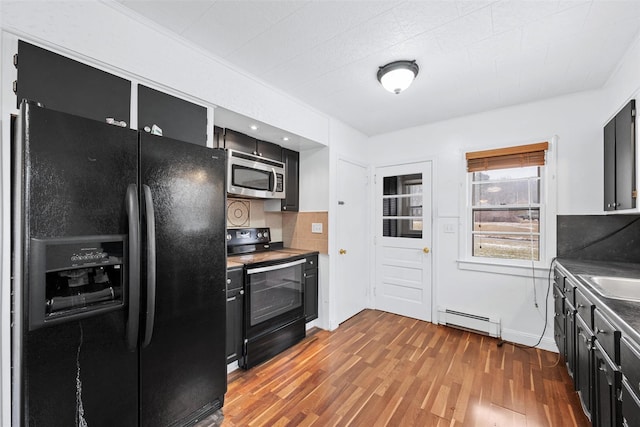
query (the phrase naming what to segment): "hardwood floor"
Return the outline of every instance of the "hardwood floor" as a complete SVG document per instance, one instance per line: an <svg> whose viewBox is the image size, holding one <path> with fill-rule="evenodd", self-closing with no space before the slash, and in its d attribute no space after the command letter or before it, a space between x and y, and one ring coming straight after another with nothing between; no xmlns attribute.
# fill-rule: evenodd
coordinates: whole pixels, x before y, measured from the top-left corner
<svg viewBox="0 0 640 427"><path fill-rule="evenodd" d="M535 426L590 426L583 413L569 377L557 354L535 349L522 349L507 343L498 348L496 339L374 310L365 310L344 323L334 332L314 330L302 342L273 359L248 371L237 371L230 374L228 392L225 399L223 427L246 426ZM204 420L198 427L211 425Z"/></svg>

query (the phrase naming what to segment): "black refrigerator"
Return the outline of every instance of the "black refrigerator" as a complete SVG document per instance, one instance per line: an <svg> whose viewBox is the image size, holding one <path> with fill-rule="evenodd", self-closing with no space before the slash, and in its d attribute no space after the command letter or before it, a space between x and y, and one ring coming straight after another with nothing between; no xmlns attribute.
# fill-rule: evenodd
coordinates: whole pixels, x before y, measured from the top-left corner
<svg viewBox="0 0 640 427"><path fill-rule="evenodd" d="M47 109L24 101L17 119L13 149L13 278L14 311L12 342L13 386L13 424L27 426L166 426L191 425L222 407L226 390L225 311L226 242L225 237L225 152L182 142Z"/></svg>

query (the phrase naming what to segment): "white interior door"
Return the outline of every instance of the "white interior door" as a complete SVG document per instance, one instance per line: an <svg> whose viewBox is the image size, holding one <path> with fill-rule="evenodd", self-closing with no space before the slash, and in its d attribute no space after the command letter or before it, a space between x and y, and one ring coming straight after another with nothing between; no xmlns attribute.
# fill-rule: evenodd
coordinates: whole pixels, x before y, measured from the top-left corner
<svg viewBox="0 0 640 427"><path fill-rule="evenodd" d="M336 291L337 301L336 307L337 323L341 323L366 308L368 304L369 270L367 255L368 249L368 206L367 199L368 195L367 168L344 160L338 159L337 166L338 198L337 221L337 241L339 250L337 262L337 287Z"/></svg>
<svg viewBox="0 0 640 427"><path fill-rule="evenodd" d="M376 273L374 295L376 308L382 310L431 322L432 300L432 257L431 253L432 231L431 213L432 209L431 191L432 187L431 162L416 163L383 167L377 168L375 174L375 205Z"/></svg>

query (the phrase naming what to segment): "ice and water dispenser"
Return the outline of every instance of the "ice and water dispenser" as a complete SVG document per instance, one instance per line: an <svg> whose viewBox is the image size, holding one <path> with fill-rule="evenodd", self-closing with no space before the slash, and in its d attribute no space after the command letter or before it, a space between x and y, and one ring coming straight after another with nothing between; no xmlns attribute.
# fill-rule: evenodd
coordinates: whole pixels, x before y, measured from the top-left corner
<svg viewBox="0 0 640 427"><path fill-rule="evenodd" d="M31 239L28 295L29 309L29 329L33 330L43 326L86 317L121 308L125 302L126 235L112 235L110 236L86 236L71 238Z"/></svg>

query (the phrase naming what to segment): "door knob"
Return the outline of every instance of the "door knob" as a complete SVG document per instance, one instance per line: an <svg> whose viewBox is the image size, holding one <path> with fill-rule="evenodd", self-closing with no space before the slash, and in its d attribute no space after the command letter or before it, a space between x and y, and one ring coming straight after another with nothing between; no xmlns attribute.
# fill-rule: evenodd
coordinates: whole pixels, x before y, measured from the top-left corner
<svg viewBox="0 0 640 427"><path fill-rule="evenodd" d="M428 254L430 251L431 250L427 247L424 247L423 249L423 253Z"/></svg>
<svg viewBox="0 0 640 427"><path fill-rule="evenodd" d="M340 254L342 255L347 253L348 252L344 249L340 249L339 251L339 255Z"/></svg>

